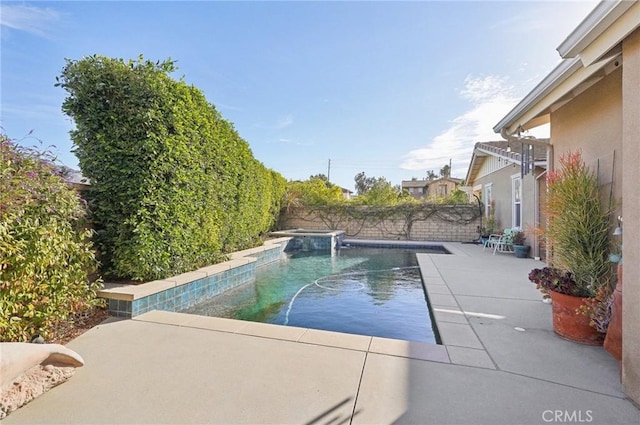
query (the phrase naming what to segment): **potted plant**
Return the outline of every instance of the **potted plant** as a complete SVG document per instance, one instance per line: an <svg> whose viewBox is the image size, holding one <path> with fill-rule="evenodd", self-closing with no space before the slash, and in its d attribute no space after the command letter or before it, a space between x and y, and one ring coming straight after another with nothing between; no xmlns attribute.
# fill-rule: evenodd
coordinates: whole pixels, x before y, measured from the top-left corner
<svg viewBox="0 0 640 425"><path fill-rule="evenodd" d="M478 226L477 230L480 235L480 239L483 245L489 238L491 234L497 234L498 225L494 214L492 212L483 222L483 226ZM493 206L493 201L492 204Z"/></svg>
<svg viewBox="0 0 640 425"><path fill-rule="evenodd" d="M530 250L530 246L525 244L526 239L526 235L524 231L517 231L513 236L512 241L514 252L515 257L520 258L527 258Z"/></svg>
<svg viewBox="0 0 640 425"><path fill-rule="evenodd" d="M590 313L594 310L596 298L589 295L575 280L571 272L552 267L545 267L532 270L529 274L529 278L543 294L543 298L551 298L553 323L554 332L560 336L575 342L592 345L599 345L603 343L605 334L597 330L591 323Z"/></svg>
<svg viewBox="0 0 640 425"><path fill-rule="evenodd" d="M533 270L528 277L546 294L551 297L554 331L564 338L587 344L601 344L608 324L607 307L612 290L611 285L613 271L609 261L610 244L610 210L601 203L597 175L583 163L580 151L561 155L558 169L547 173L547 198L543 208L547 221L547 227L543 231L549 250L549 267Z"/></svg>

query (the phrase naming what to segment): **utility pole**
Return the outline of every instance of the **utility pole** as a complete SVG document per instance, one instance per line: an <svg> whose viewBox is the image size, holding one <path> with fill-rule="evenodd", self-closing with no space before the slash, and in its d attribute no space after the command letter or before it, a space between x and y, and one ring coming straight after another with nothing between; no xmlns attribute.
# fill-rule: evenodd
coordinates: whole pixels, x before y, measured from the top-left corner
<svg viewBox="0 0 640 425"><path fill-rule="evenodd" d="M331 163L331 159L328 159L328 166L327 181L330 182L330 177Z"/></svg>

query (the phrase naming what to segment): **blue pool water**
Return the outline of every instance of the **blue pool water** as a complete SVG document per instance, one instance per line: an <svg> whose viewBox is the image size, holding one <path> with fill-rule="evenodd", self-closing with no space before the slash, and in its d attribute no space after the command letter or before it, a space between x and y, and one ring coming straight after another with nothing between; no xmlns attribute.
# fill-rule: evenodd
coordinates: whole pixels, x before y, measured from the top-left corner
<svg viewBox="0 0 640 425"><path fill-rule="evenodd" d="M285 254L282 261L259 268L254 283L244 285L186 310L187 313L229 318L365 335L433 343L437 342L415 255L416 252L443 252L423 249L377 248L353 247L340 249L337 255L332 256L328 253L304 252Z"/></svg>

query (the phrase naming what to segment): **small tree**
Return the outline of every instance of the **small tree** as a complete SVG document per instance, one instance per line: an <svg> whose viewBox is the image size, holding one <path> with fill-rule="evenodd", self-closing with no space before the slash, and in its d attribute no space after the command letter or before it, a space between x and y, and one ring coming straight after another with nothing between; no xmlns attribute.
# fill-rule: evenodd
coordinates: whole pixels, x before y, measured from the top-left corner
<svg viewBox="0 0 640 425"><path fill-rule="evenodd" d="M370 181L370 186L366 192L357 196L353 201L358 204L369 205L376 205L380 206L385 205L395 205L404 201L410 202L414 199L398 185L394 186L383 177L376 178L371 176Z"/></svg>
<svg viewBox="0 0 640 425"><path fill-rule="evenodd" d="M443 177L450 177L451 167L447 164L442 167L440 171L440 176Z"/></svg>
<svg viewBox="0 0 640 425"><path fill-rule="evenodd" d="M375 177L367 177L364 172L360 172L354 177L355 183L356 195L363 195L370 190L375 182Z"/></svg>
<svg viewBox="0 0 640 425"><path fill-rule="evenodd" d="M284 196L283 207L287 210L291 210L292 208L304 206L334 205L344 202L341 188L332 184L328 185L326 181L316 176L311 176L311 178L305 181L292 181L288 182L286 191Z"/></svg>

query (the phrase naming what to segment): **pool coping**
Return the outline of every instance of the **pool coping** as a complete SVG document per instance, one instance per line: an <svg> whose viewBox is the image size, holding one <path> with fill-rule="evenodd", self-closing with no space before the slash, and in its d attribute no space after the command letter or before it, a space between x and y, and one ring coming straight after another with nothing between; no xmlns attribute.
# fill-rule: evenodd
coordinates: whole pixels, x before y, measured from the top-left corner
<svg viewBox="0 0 640 425"><path fill-rule="evenodd" d="M155 310L131 318L138 321L228 333L344 349L420 360L490 369L498 369L473 331L467 317L467 313L460 308L446 283L431 260L431 256L440 254L418 253L417 258L426 294L433 314L434 324L442 343L437 344L353 334L330 331L205 316L184 313ZM403 242L403 246L443 246L451 255L469 256L453 244L436 241L389 241L388 246ZM366 240L357 240L364 243L370 242Z"/></svg>
<svg viewBox="0 0 640 425"><path fill-rule="evenodd" d="M467 318L467 313L462 310L430 257L442 254L417 253L417 259L434 326L441 343L435 344L397 339L351 334L297 327L202 316L154 308L150 303L142 301L209 278L215 278L248 265L252 266L249 276L255 275L256 257L267 251L273 250L284 251L291 236L267 240L262 246L232 253L227 261L169 278L136 285L108 284L97 295L108 300L110 315L143 321L284 340L403 357L491 369L497 369L474 332ZM344 242L357 245L416 248L443 247L449 255L469 256L451 243L439 241L417 241L349 239ZM192 304L198 303L198 293L189 290L190 298L184 295L176 297ZM253 278L249 277L236 281L236 286L247 282ZM137 303L141 303L139 308L135 307Z"/></svg>
<svg viewBox="0 0 640 425"><path fill-rule="evenodd" d="M439 254L416 253L416 255L425 290L434 321L435 329L439 336L442 346L447 348L451 363L461 365L489 369L497 369L496 365L487 352L484 346L473 329L467 317L473 314L462 309L452 292L446 281L438 270L432 259L433 255L443 255ZM441 243L452 256L469 257L469 255L453 244L445 242Z"/></svg>
<svg viewBox="0 0 640 425"><path fill-rule="evenodd" d="M155 310L133 318L131 320L151 323L197 329L285 341L293 343L298 343L371 353L443 363L453 363L446 347L442 345L395 339L353 334L322 330L238 320Z"/></svg>

